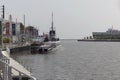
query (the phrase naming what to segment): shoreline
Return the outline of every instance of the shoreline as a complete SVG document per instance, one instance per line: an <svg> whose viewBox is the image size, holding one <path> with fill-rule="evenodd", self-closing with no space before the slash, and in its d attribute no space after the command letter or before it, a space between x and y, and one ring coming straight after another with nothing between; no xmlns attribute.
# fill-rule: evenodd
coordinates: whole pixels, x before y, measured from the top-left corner
<svg viewBox="0 0 120 80"><path fill-rule="evenodd" d="M80 42L79 41L92 42L120 42L120 40L85 40L79 39L76 41Z"/></svg>

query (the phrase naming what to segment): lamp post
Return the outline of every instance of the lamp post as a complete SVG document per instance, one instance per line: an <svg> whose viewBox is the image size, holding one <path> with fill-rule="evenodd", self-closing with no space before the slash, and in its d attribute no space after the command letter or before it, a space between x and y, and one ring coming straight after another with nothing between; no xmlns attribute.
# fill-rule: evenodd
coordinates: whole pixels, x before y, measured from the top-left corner
<svg viewBox="0 0 120 80"><path fill-rule="evenodd" d="M4 5L2 6L3 12L2 10L3 14L2 18L4 19L5 17L5 6Z"/></svg>
<svg viewBox="0 0 120 80"><path fill-rule="evenodd" d="M2 9L2 13L3 11L2 18L1 25L2 23L1 28L1 42L2 50L4 46L3 41L3 33L4 21L5 14L4 9L5 11L5 6L3 4Z"/></svg>

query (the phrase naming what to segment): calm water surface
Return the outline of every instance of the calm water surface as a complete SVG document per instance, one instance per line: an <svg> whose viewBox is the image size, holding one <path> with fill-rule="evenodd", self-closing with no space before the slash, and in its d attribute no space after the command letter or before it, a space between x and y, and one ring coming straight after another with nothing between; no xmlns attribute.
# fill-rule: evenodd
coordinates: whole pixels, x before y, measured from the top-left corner
<svg viewBox="0 0 120 80"><path fill-rule="evenodd" d="M17 60L20 61L24 62L24 64L31 67L32 68L32 72L37 79L40 80L120 80L120 43L118 42L78 42L75 40L65 40L61 41L61 43L62 46L59 47L48 54L30 54L24 55L26 54L17 55Z"/></svg>

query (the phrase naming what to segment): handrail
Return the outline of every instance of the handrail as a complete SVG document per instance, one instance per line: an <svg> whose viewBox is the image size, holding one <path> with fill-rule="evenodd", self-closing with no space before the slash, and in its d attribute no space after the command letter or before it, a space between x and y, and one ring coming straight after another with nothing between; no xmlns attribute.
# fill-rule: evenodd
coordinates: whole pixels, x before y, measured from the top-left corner
<svg viewBox="0 0 120 80"><path fill-rule="evenodd" d="M19 64L21 67L26 68L24 67L22 65L17 62L15 60L9 57L9 53L10 53L9 48L6 49L8 51L6 51L5 52L0 50L0 63L3 63L6 66L8 67L5 69L4 68L1 68L2 71L4 72L4 71L6 71L6 73L2 75L6 75L5 77L10 76L12 75L12 72L11 71L12 71L12 69L18 72L19 74L18 75L20 77L20 74L22 78L22 75L26 76L27 77L31 79L36 80L36 78L33 77L31 74L31 72L26 69L28 71L28 73L25 72L25 73L21 71L14 66L11 65L11 60L17 63L16 64ZM11 77L9 77L10 79L11 80ZM6 80L7 78L5 79ZM9 68L7 69L7 68ZM21 74L23 74L21 75ZM8 53L8 54L7 53ZM7 75L6 74L7 74Z"/></svg>
<svg viewBox="0 0 120 80"><path fill-rule="evenodd" d="M1 62L9 66L9 63L7 63L0 59L0 63Z"/></svg>
<svg viewBox="0 0 120 80"><path fill-rule="evenodd" d="M9 64L5 62L1 59L0 58L0 62L4 63L5 64L9 67L10 67L15 70L22 74L35 80L36 78L33 77L29 75L25 74L22 72L11 66L9 66ZM7 60L8 60L8 59L7 58Z"/></svg>

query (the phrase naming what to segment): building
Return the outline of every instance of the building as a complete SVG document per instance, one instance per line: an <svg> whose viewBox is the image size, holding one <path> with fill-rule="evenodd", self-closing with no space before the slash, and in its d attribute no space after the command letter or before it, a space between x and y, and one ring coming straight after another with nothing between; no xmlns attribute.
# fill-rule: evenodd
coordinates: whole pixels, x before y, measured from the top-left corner
<svg viewBox="0 0 120 80"><path fill-rule="evenodd" d="M94 39L120 39L120 31L118 30L113 29L109 29L105 32L93 32L92 34Z"/></svg>
<svg viewBox="0 0 120 80"><path fill-rule="evenodd" d="M20 34L21 36L20 29L20 23L12 22L6 20L4 23L4 27L3 32L4 37L6 37L10 39L11 39L12 43L18 43L20 40Z"/></svg>
<svg viewBox="0 0 120 80"><path fill-rule="evenodd" d="M1 27L0 28L0 35L4 34L3 35L3 41L6 37L7 41L8 39L12 42L16 42L15 38L17 37L16 34L16 27L17 27L15 22L13 22L9 20L4 20L6 19L2 20L1 18L0 23ZM3 25L3 29L2 27Z"/></svg>
<svg viewBox="0 0 120 80"><path fill-rule="evenodd" d="M0 19L0 35L1 37L3 33L3 42L6 43L11 43L9 42L14 43L21 43L22 39L22 37L23 31L22 33L21 29L22 31L21 26L22 23L18 22L15 22L9 19L10 20L3 19L5 20ZM0 39L0 44L2 42ZM3 25L3 29L2 27Z"/></svg>
<svg viewBox="0 0 120 80"><path fill-rule="evenodd" d="M32 26L29 26L25 28L25 34L27 39L31 40L33 38L38 37L39 33L38 35L38 29L36 29L36 28Z"/></svg>

